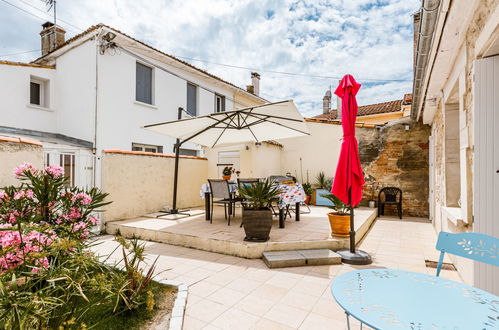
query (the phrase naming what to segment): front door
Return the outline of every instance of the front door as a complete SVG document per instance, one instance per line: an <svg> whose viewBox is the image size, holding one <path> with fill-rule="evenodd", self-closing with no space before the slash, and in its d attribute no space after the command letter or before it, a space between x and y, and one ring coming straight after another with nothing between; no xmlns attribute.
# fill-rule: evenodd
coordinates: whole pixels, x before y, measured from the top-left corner
<svg viewBox="0 0 499 330"><path fill-rule="evenodd" d="M474 194L473 200L474 214L473 231L499 237L499 115L499 55L475 61L474 89L475 93L474 98L473 128L474 132L474 162L473 166ZM499 296L499 268L481 263L475 261L474 272L474 285Z"/></svg>

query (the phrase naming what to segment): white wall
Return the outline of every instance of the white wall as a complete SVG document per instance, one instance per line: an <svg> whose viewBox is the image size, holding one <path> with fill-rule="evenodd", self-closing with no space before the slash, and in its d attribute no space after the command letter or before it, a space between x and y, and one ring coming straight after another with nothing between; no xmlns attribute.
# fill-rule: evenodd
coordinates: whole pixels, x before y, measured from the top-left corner
<svg viewBox="0 0 499 330"><path fill-rule="evenodd" d="M38 130L48 132L57 132L57 126L56 113L57 107L55 79L56 74L56 70L52 69L0 64L0 126ZM36 107L30 105L30 75L51 81L50 82L50 109L42 110Z"/></svg>
<svg viewBox="0 0 499 330"><path fill-rule="evenodd" d="M283 173L289 172L297 177L299 181L307 182L307 170L308 172L308 178L310 183L314 183L316 177L319 172L323 171L327 176L332 177L334 176L341 146L342 129L340 125L336 125L323 123L307 122L310 135L308 136L281 140L277 141L284 146L282 150L281 167Z"/></svg>
<svg viewBox="0 0 499 330"><path fill-rule="evenodd" d="M96 70L95 65L95 60L96 46L94 40L89 40L78 47L73 49L57 59L56 65L55 84L55 94L57 102L57 106L55 110L57 118L57 133L63 134L67 136L93 142L95 131L95 74ZM99 86L100 89L106 86Z"/></svg>

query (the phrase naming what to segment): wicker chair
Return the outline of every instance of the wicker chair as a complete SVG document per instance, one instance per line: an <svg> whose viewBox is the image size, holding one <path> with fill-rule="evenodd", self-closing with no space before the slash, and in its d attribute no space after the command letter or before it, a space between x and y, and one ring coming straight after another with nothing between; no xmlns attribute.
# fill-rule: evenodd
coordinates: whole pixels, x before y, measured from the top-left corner
<svg viewBox="0 0 499 330"><path fill-rule="evenodd" d="M212 223L213 215L213 204L224 204L225 219L229 218L228 219L228 225L230 225L231 215L235 215L235 204L242 200L230 192L229 183L227 180L213 179L208 179L210 187L211 197L211 210L210 223Z"/></svg>
<svg viewBox="0 0 499 330"><path fill-rule="evenodd" d="M378 197L378 216L384 215L384 209L385 205L396 205L398 213L399 218L402 219L402 190L396 187L385 187L380 190Z"/></svg>

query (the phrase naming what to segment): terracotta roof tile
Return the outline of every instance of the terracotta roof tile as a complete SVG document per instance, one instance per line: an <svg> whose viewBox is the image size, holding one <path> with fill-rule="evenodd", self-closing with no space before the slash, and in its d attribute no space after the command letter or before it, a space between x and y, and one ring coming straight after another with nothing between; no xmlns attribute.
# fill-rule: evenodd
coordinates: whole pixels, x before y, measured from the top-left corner
<svg viewBox="0 0 499 330"><path fill-rule="evenodd" d="M401 106L402 100L397 100L375 104L367 105L358 107L358 117L364 116L371 115L386 113L401 111ZM332 120L337 119L336 109L332 109L328 114L322 114L312 117L318 119Z"/></svg>
<svg viewBox="0 0 499 330"><path fill-rule="evenodd" d="M255 97L260 99L263 101L268 102L267 100L259 96L250 93L244 89L215 75L212 74L195 66L172 55L163 52L145 43L126 34L119 30L104 24L100 23L90 27L82 33L78 34L67 40L62 44L46 54L33 61L35 63L41 61L51 54L65 46L69 44L99 28L104 27L124 36L146 47L183 64L196 70L208 76L238 89L246 94L250 94Z"/></svg>

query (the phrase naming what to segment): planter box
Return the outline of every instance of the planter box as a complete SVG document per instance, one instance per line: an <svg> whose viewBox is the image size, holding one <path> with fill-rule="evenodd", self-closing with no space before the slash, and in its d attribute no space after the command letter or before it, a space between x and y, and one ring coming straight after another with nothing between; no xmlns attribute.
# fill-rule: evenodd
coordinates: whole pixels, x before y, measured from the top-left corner
<svg viewBox="0 0 499 330"><path fill-rule="evenodd" d="M246 241L259 242L264 242L268 241L270 232L272 225L272 212L270 209L256 210L245 208L243 208L243 225L246 236L244 240Z"/></svg>
<svg viewBox="0 0 499 330"><path fill-rule="evenodd" d="M326 190L322 189L317 189L315 192L315 205L320 206L333 206L333 203L329 200L321 196L322 195L329 194L330 192Z"/></svg>

